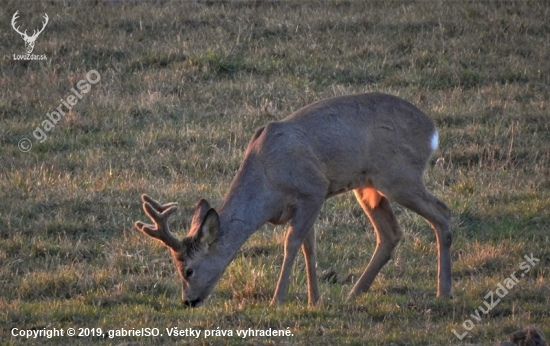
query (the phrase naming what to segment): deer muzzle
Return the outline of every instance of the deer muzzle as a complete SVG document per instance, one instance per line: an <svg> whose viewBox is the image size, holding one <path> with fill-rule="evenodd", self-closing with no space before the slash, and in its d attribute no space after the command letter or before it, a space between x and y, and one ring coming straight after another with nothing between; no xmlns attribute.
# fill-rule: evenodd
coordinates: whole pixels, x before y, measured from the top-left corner
<svg viewBox="0 0 550 346"><path fill-rule="evenodd" d="M193 308L198 307L204 304L204 300L198 298L194 300L184 300L184 305L185 307L189 307Z"/></svg>

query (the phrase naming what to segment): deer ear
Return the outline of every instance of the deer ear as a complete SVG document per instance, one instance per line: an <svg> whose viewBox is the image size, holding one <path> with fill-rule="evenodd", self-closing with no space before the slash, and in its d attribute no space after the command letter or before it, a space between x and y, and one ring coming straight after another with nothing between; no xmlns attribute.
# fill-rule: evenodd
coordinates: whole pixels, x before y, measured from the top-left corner
<svg viewBox="0 0 550 346"><path fill-rule="evenodd" d="M202 222L195 235L195 237L201 245L208 247L215 241L218 236L219 232L219 217L216 211L211 208L207 212Z"/></svg>
<svg viewBox="0 0 550 346"><path fill-rule="evenodd" d="M198 203L195 209L191 224L191 230L193 230L199 228L207 213L211 208L209 204L205 199L201 199Z"/></svg>

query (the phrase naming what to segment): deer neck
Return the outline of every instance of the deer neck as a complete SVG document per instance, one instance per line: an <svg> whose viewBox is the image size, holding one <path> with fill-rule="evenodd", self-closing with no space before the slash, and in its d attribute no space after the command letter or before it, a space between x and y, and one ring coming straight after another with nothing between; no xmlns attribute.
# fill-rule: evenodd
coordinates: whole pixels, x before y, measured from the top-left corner
<svg viewBox="0 0 550 346"><path fill-rule="evenodd" d="M267 219L258 214L251 202L243 205L225 204L219 209L220 229L221 244L223 244L226 249L225 253L230 253L232 258L250 236L258 229L267 222Z"/></svg>
<svg viewBox="0 0 550 346"><path fill-rule="evenodd" d="M269 205L271 204L264 191L261 191L262 184L256 181L250 182L246 182L237 177L231 186L222 205L218 210L220 221L220 232L221 242L226 250L225 252L233 257L249 237L262 226L267 223L271 216Z"/></svg>

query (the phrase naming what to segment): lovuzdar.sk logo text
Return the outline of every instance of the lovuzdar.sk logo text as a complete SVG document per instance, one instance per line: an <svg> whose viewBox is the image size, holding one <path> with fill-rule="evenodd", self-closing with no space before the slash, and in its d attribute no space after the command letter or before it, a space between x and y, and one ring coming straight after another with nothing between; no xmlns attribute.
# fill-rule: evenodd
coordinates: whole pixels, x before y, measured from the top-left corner
<svg viewBox="0 0 550 346"><path fill-rule="evenodd" d="M25 43L26 54L13 54L13 60L46 60L47 58L45 54L38 55L36 54L32 54L35 46L35 42L38 37L44 30L49 20L48 14L44 14L45 22L41 23L43 24L42 28L38 30L33 30L33 35L27 35L27 29L22 32L19 30L20 26L16 26L16 22L18 18L18 11L16 11L12 18L11 24L13 28L17 33L21 35Z"/></svg>

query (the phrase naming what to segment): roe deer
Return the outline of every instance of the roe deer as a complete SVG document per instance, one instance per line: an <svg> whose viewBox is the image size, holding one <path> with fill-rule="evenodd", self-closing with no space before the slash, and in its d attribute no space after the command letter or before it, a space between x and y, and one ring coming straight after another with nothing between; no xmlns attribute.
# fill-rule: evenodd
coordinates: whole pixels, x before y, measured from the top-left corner
<svg viewBox="0 0 550 346"><path fill-rule="evenodd" d="M389 202L394 201L424 217L434 227L438 249L438 297L451 297L451 248L450 209L427 190L423 182L423 173L430 157L438 146L438 134L432 120L410 103L392 95L368 93L333 98L316 102L298 110L284 120L273 122L256 131L249 143L242 163L224 199L222 206L216 212L204 199L199 201L193 216L189 233L183 240L179 240L170 232L167 220L176 210L175 203L161 204L142 194L143 210L154 222L154 226L136 222L135 226L145 234L160 241L170 249L183 285L182 295L185 305L193 307L203 304L242 245L264 223L283 224L290 221L290 226L286 235L283 264L271 305L283 302L287 293L291 268L300 246L305 257L309 304L317 304L320 298L317 283L314 223L326 198L352 190L362 208L373 225L377 236L377 246L367 267L349 294L348 299L367 291L377 274L389 259L402 234Z"/></svg>

